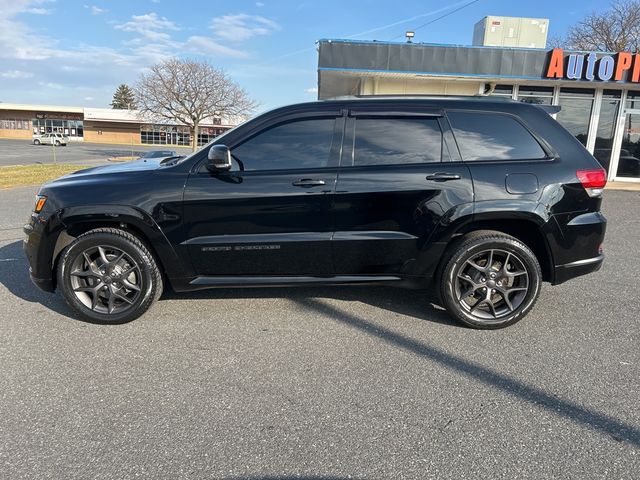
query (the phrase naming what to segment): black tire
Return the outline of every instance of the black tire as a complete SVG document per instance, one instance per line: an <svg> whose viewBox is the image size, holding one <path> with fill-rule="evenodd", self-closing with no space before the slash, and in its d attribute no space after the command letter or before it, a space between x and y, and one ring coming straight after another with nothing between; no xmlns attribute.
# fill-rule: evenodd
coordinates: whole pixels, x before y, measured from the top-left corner
<svg viewBox="0 0 640 480"><path fill-rule="evenodd" d="M540 265L534 253L522 242L511 236L496 231L482 231L469 234L462 238L448 253L439 281L439 294L445 308L456 320L470 327L480 329L498 329L512 325L522 319L533 307L539 295L542 279Z"/></svg>
<svg viewBox="0 0 640 480"><path fill-rule="evenodd" d="M55 140L57 141L55 141L55 146L59 146L61 145L60 141Z"/></svg>
<svg viewBox="0 0 640 480"><path fill-rule="evenodd" d="M40 141L36 139L36 140L33 141L34 145L40 145L41 143Z"/></svg>
<svg viewBox="0 0 640 480"><path fill-rule="evenodd" d="M58 285L67 304L85 320L96 323L119 324L129 322L143 315L162 294L163 286L162 277L155 260L149 249L140 239L128 232L113 228L98 228L90 231L78 237L62 251L58 264L57 275Z"/></svg>

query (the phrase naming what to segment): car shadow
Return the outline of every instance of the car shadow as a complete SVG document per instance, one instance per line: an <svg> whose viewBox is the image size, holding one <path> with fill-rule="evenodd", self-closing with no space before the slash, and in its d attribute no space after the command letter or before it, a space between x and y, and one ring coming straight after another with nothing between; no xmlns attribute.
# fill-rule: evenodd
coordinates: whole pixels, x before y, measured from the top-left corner
<svg viewBox="0 0 640 480"><path fill-rule="evenodd" d="M10 293L24 301L32 303L38 303L47 308L57 313L74 319L78 319L70 308L65 303L61 296L41 291L31 281L29 277L29 269L27 261L22 250L22 241L17 241L0 247L0 284L4 285Z"/></svg>
<svg viewBox="0 0 640 480"><path fill-rule="evenodd" d="M196 299L210 300L221 299L242 299L281 298L293 301L301 301L311 298L321 298L348 301L358 301L393 313L458 328L464 328L455 322L437 305L437 301L431 292L422 290L409 290L391 287L375 286L325 287L315 287L228 288L176 293L167 288L160 300L182 301ZM13 295L27 302L38 303L58 313L75 319L79 319L66 304L60 295L43 292L33 285L29 278L28 265L22 250L22 241L17 241L0 247L0 281Z"/></svg>
<svg viewBox="0 0 640 480"><path fill-rule="evenodd" d="M412 290L389 286L367 285L356 286L274 287L232 288L220 288L203 290L191 292L178 292L168 291L163 294L160 301L169 300L174 301L200 299L206 300L219 299L285 299L296 302L300 302L309 299L331 299L352 302L360 302L389 312L398 316L405 316L458 328L465 328L446 314L445 310L438 305L438 301L434 293L429 290Z"/></svg>

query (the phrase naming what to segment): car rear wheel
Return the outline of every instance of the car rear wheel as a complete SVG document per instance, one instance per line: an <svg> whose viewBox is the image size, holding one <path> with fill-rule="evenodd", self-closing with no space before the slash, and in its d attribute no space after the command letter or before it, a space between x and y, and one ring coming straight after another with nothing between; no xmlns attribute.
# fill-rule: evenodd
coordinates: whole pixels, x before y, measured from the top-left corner
<svg viewBox="0 0 640 480"><path fill-rule="evenodd" d="M487 231L470 235L461 241L451 254L442 273L440 281L440 294L445 307L450 314L458 320L468 326L481 329L492 329L503 328L519 321L530 311L538 297L542 278L539 262L531 250L523 243L511 236L496 232Z"/></svg>
<svg viewBox="0 0 640 480"><path fill-rule="evenodd" d="M134 320L146 312L162 292L162 278L153 256L145 245L135 236L122 230L109 228L103 228L90 231L80 236L63 251L60 258L58 272L58 284L68 305L72 308L85 320L100 323L124 323Z"/></svg>
<svg viewBox="0 0 640 480"><path fill-rule="evenodd" d="M57 140L55 142L55 146L60 146L61 144L61 142Z"/></svg>

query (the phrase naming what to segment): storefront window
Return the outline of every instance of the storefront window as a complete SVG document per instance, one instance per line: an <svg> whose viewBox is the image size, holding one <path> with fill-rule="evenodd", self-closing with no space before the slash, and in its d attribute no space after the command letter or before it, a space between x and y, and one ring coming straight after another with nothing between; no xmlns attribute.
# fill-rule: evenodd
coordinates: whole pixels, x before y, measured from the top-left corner
<svg viewBox="0 0 640 480"><path fill-rule="evenodd" d="M0 120L0 129L13 130L29 130L31 127L29 120L5 119L7 120Z"/></svg>
<svg viewBox="0 0 640 480"><path fill-rule="evenodd" d="M638 91L630 91L627 93L627 97L626 108L629 109L636 109L640 110L640 92Z"/></svg>
<svg viewBox="0 0 640 480"><path fill-rule="evenodd" d="M47 119L34 119L31 121L33 132L33 134L58 133L71 137L83 137L83 120L69 120Z"/></svg>
<svg viewBox="0 0 640 480"><path fill-rule="evenodd" d="M556 119L586 147L590 121L594 100L594 90L590 89L566 88L562 88L560 92L559 103L561 110L557 115Z"/></svg>
<svg viewBox="0 0 640 480"><path fill-rule="evenodd" d="M191 145L191 140L190 127L184 126L149 125L140 126L141 144L162 145L178 145L187 146ZM201 127L198 137L198 145L201 146L207 144L217 136L223 133L227 129L219 127Z"/></svg>
<svg viewBox="0 0 640 480"><path fill-rule="evenodd" d="M513 86L511 85L496 85L492 93L490 94L493 96L499 96L503 97L512 98L513 90Z"/></svg>
<svg viewBox="0 0 640 480"><path fill-rule="evenodd" d="M520 86L518 92L518 100L525 103L528 103L544 105L551 105L553 98L553 87Z"/></svg>
<svg viewBox="0 0 640 480"><path fill-rule="evenodd" d="M640 178L640 114L632 114L630 113L626 115L624 128L621 147L616 174L617 177L625 177Z"/></svg>
<svg viewBox="0 0 640 480"><path fill-rule="evenodd" d="M155 145L181 145L186 146L190 145L191 139L189 127L183 126L151 125L141 125L141 143Z"/></svg>
<svg viewBox="0 0 640 480"><path fill-rule="evenodd" d="M620 105L621 92L614 90L604 90L603 97L601 105L597 133L595 143L594 155L605 169L608 171L611 159L613 142Z"/></svg>

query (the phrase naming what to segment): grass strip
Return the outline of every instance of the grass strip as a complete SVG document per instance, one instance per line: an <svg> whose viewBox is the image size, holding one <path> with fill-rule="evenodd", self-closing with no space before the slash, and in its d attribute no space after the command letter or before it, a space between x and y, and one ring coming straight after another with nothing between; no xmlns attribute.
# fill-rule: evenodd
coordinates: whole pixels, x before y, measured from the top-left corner
<svg viewBox="0 0 640 480"><path fill-rule="evenodd" d="M57 178L61 176L88 167L81 165L60 163L62 164L40 164L17 166L0 167L0 189L6 189L21 186L39 185L46 182Z"/></svg>

